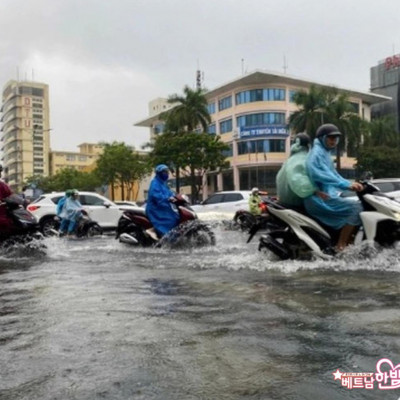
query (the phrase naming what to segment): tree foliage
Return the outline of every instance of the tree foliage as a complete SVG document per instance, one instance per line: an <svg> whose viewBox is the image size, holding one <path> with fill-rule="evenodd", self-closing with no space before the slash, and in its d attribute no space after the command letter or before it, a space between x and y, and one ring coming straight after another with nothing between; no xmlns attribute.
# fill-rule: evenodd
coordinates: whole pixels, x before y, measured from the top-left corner
<svg viewBox="0 0 400 400"><path fill-rule="evenodd" d="M372 171L374 178L396 177L400 176L400 152L398 147L390 147L385 145L381 146L364 146L360 149L357 161L356 170L359 177L364 171Z"/></svg>
<svg viewBox="0 0 400 400"><path fill-rule="evenodd" d="M184 177L188 177L191 185L192 201L197 200L202 184L202 179L207 172L214 171L228 166L224 152L228 150L229 146L222 142L219 136L213 136L206 133L184 132L178 133L166 132L157 137L150 145L152 149L150 156L153 164L165 163L174 171L178 165Z"/></svg>
<svg viewBox="0 0 400 400"><path fill-rule="evenodd" d="M197 199L199 190L199 182L206 171L211 169L213 165L211 158L204 155L204 149L208 149L209 152L215 156L215 160L214 164L220 166L224 164L224 157L221 152L228 148L218 139L212 137L206 133L211 122L211 118L208 111L205 93L202 89L195 89L195 91L186 85L183 90L183 95L176 94L169 96L168 102L175 106L163 114L162 118L165 122L165 128L164 132L161 136L157 137L154 143L149 144L149 147L153 148L152 155L153 160L158 160L167 164L175 169L176 183L176 189L179 193L180 187L180 179L181 171L190 178L192 194L192 199Z"/></svg>
<svg viewBox="0 0 400 400"><path fill-rule="evenodd" d="M289 123L295 132L306 132L314 139L317 130L320 125L327 123L335 124L339 129L343 135L337 150L337 167L340 171L341 162L340 157L341 152L350 145L350 151L356 152L360 144L363 131L365 127L362 123L361 118L356 114L354 109L350 102L347 94L341 93L335 88L323 88L312 84L309 91L300 91L295 94L294 99L295 103L299 106L299 110L295 111L289 118Z"/></svg>
<svg viewBox="0 0 400 400"><path fill-rule="evenodd" d="M111 196L113 201L115 197L114 192L115 187L120 187L122 192L122 197L130 199L131 198L134 182L138 182L144 177L149 174L151 168L148 162L148 157L134 153L134 149L121 142L114 141L113 143L104 143L104 150L97 161L96 166L95 173L99 178L103 184L109 184L111 187ZM127 189L127 193L125 195L125 188Z"/></svg>
<svg viewBox="0 0 400 400"><path fill-rule="evenodd" d="M60 191L65 191L74 188L78 190L90 191L94 191L101 186L101 182L96 174L92 172L85 172L79 171L73 168L63 168L54 175L45 177L40 175L28 177L25 182L25 186L34 186L39 188L45 192Z"/></svg>

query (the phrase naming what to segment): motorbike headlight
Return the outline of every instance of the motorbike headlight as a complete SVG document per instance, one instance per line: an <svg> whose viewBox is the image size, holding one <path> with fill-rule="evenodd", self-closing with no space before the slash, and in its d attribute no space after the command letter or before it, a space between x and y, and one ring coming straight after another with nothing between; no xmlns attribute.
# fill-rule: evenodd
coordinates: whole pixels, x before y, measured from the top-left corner
<svg viewBox="0 0 400 400"><path fill-rule="evenodd" d="M400 221L400 213L396 212L395 214L394 212L394 218L399 221Z"/></svg>

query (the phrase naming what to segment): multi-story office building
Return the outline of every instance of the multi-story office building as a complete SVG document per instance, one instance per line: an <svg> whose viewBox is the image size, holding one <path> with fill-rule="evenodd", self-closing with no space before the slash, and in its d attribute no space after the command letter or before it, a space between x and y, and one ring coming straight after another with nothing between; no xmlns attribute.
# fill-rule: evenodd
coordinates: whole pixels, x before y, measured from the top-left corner
<svg viewBox="0 0 400 400"><path fill-rule="evenodd" d="M249 189L255 186L273 191L275 186L275 178L278 170L289 155L290 149L290 130L288 126L288 118L291 113L297 110L297 106L293 101L293 95L300 90L308 90L313 85L330 88L330 86L283 74L266 72L257 70L207 92L208 107L212 122L209 128L209 133L219 135L230 147L228 158L231 168L221 173L209 174L207 185L203 189L203 198L209 192L220 190L240 190ZM347 89L338 89L342 92L346 93L355 110L363 119L370 120L370 106L390 99L381 95ZM154 114L134 125L150 127L152 136L162 133L160 114ZM344 175L351 177L353 173L354 158L348 157L345 153L340 161Z"/></svg>
<svg viewBox="0 0 400 400"><path fill-rule="evenodd" d="M62 151L50 151L50 175L54 175L62 169L67 168L71 168L83 171L92 170L95 166L95 162L99 157L102 153L104 149L104 145L97 143L83 143L79 145L78 144L79 152Z"/></svg>
<svg viewBox="0 0 400 400"><path fill-rule="evenodd" d="M26 178L33 175L49 175L49 167L50 132L49 111L49 90L47 84L25 81L17 81L11 80L5 86L2 93L1 142L0 148L2 153L1 161L5 170L8 181L13 190L19 191Z"/></svg>
<svg viewBox="0 0 400 400"><path fill-rule="evenodd" d="M379 61L377 66L371 67L370 72L371 92L391 97L391 100L372 105L371 112L372 118L376 118L391 115L394 119L397 132L400 132L400 104L399 100L400 86L400 54L387 57L383 60Z"/></svg>

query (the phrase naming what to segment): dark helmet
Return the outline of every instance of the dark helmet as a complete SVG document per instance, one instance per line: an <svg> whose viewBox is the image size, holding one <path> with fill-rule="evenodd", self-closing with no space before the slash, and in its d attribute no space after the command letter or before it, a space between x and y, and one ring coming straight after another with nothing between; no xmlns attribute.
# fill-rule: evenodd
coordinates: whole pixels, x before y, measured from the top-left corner
<svg viewBox="0 0 400 400"><path fill-rule="evenodd" d="M3 169L3 168L1 164L0 165L0 173Z"/></svg>
<svg viewBox="0 0 400 400"><path fill-rule="evenodd" d="M337 126L336 126L332 124L323 124L318 128L316 133L316 137L320 139L324 137L325 136L340 136L342 135Z"/></svg>
<svg viewBox="0 0 400 400"><path fill-rule="evenodd" d="M295 137L295 143L296 143L301 146L307 147L309 146L311 141L309 135L303 132L304 133L298 133Z"/></svg>

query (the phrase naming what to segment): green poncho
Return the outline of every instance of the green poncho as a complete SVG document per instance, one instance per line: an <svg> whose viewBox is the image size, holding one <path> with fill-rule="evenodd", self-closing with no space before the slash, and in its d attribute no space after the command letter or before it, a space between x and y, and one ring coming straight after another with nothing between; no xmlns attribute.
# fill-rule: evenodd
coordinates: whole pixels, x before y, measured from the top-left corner
<svg viewBox="0 0 400 400"><path fill-rule="evenodd" d="M291 155L282 166L278 173L276 178L277 194L280 202L285 205L296 207L303 205L303 199L312 195L317 189L313 184L309 178L306 171L306 160L308 152L307 148L296 143L291 146Z"/></svg>

